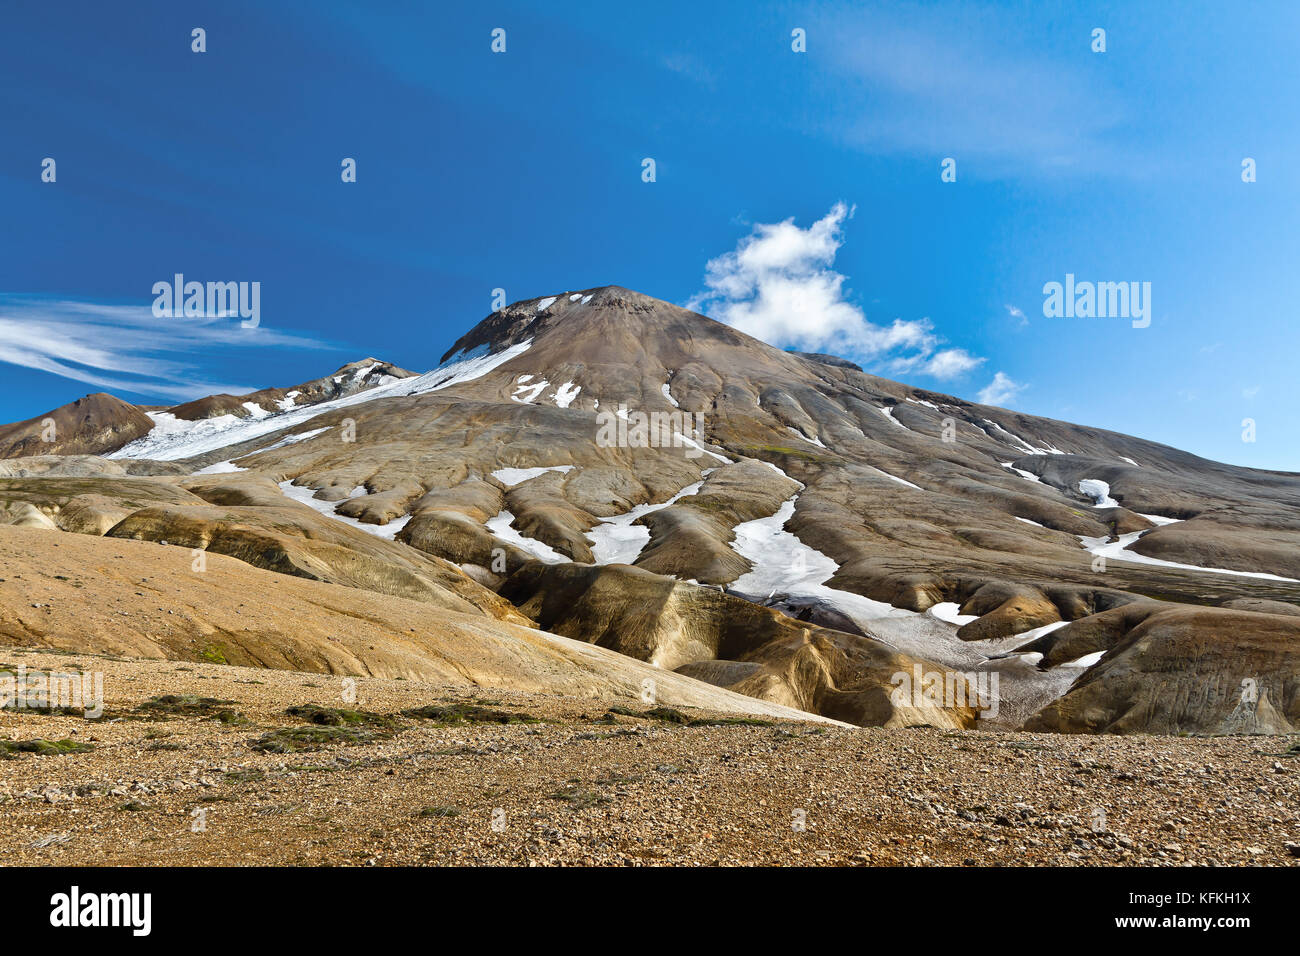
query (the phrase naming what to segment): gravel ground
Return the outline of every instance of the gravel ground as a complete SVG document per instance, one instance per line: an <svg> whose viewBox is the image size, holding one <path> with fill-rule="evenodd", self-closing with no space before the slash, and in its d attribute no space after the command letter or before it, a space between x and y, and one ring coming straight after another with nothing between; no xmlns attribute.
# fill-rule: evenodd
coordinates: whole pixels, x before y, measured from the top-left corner
<svg viewBox="0 0 1300 956"><path fill-rule="evenodd" d="M606 703L579 698L485 692L477 698L458 689L411 682L359 679L354 703L345 703L342 680L318 674L0 649L0 669L102 672L106 710L103 718L0 710L0 741L71 740L94 748L72 754L18 754L0 761L0 821L8 864L115 865L1122 865L1295 865L1300 863L1300 755L1285 756L1297 737L1084 737L1047 734L860 729L792 722L690 726L644 715L646 704L612 715ZM310 704L390 715L407 708L458 703L514 715L517 722L447 724L414 716L325 728L285 709ZM269 732L303 726L355 739L304 752L260 752L251 745ZM136 708L163 694L222 700L193 715L151 714Z"/></svg>

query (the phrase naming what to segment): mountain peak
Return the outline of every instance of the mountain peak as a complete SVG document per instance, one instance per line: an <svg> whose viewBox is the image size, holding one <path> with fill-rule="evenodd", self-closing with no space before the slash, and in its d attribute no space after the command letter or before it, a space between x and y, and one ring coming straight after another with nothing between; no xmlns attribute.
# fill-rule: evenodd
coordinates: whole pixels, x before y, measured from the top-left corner
<svg viewBox="0 0 1300 956"><path fill-rule="evenodd" d="M152 420L137 407L108 393L99 392L89 394L68 404L21 422L0 426L0 458L58 454L98 454L107 452L148 432L153 426Z"/></svg>
<svg viewBox="0 0 1300 956"><path fill-rule="evenodd" d="M613 360L621 347L624 361L633 361L653 337L661 344L677 341L704 341L735 344L745 343L765 350L771 347L714 320L664 300L622 286L609 285L530 298L515 302L486 317L452 345L442 357L443 363L454 356L481 350L495 352L531 339L535 346L556 333L570 346L587 339L586 348L598 348Z"/></svg>

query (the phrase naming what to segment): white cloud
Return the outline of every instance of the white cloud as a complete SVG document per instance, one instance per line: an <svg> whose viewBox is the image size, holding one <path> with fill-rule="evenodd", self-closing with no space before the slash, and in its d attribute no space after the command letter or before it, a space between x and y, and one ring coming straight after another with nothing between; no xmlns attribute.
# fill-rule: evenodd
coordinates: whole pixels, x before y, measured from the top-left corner
<svg viewBox="0 0 1300 956"><path fill-rule="evenodd" d="M1003 372L998 370L991 382L977 394L977 401L981 404L1006 407L1012 402L1020 391L1028 386L1016 383Z"/></svg>
<svg viewBox="0 0 1300 956"><path fill-rule="evenodd" d="M55 300L0 294L0 362L51 373L103 389L178 399L187 399L222 392L237 394L251 391L250 387L205 381L196 369L198 356L208 350L227 348L322 348L329 347L308 337L262 328L243 329L237 319L155 318L151 306L127 306Z"/></svg>
<svg viewBox="0 0 1300 956"><path fill-rule="evenodd" d="M793 218L775 224L756 224L734 249L707 262L704 289L686 305L774 346L851 355L865 361L879 361L895 372L918 372L938 378L950 378L965 373L984 361L960 348L940 348L943 342L927 319L908 321L897 319L885 326L870 323L861 308L846 299L844 284L848 278L831 268L843 240L843 224L854 212L842 202L834 205L827 215L804 230L794 224Z"/></svg>
<svg viewBox="0 0 1300 956"><path fill-rule="evenodd" d="M1013 305L1008 304L1006 307L1009 315L1013 318L1019 319L1019 325L1024 326L1030 324L1026 316L1021 309Z"/></svg>
<svg viewBox="0 0 1300 956"><path fill-rule="evenodd" d="M898 372L918 371L940 379L949 379L958 377L975 368L985 360L958 348L949 348L915 357L900 358L890 363L891 368Z"/></svg>

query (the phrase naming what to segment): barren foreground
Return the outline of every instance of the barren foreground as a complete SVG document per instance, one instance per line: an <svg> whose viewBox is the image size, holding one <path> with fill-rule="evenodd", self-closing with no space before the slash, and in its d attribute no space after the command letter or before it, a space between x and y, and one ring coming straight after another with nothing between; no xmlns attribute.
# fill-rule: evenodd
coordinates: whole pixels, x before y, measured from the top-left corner
<svg viewBox="0 0 1300 956"><path fill-rule="evenodd" d="M102 718L11 710L0 713L0 749L22 740L71 741L93 747L81 753L15 753L0 761L0 831L6 836L6 863L67 865L444 864L1073 865L1296 864L1300 846L1300 756L1286 755L1295 737L1164 738L870 729L744 718L753 722L690 726L676 721L717 715L635 705L612 714L604 703L570 697L487 692L476 698L460 689L399 680L358 679L355 703L344 703L342 681L324 675L215 665L119 659L0 648L0 671L103 672L106 711ZM459 704L483 709L399 715L400 711Z"/></svg>

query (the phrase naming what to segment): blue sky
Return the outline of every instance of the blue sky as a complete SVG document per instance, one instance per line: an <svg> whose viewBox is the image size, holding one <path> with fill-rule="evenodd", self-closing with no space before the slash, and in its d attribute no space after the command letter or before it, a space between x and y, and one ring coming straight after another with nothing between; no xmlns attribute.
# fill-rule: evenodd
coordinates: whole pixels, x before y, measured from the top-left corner
<svg viewBox="0 0 1300 956"><path fill-rule="evenodd" d="M0 195L5 225L0 254L0 421L26 418L98 389L159 405L214 391L294 384L369 354L421 371L489 310L494 287L513 300L612 283L703 308L783 345L834 349L887 376L969 398L998 396L1022 411L1125 431L1232 463L1300 471L1296 313L1300 134L1295 46L1300 10L1294 3L698 4L332 2L15 2L0 13ZM196 280L261 282L261 325L151 318L152 285L179 272ZM1070 273L1082 280L1151 282L1152 325L1140 330L1123 318L1044 318L1042 285ZM340 182L341 158L357 159L357 183ZM207 30L207 53L191 53L192 28ZM57 182L40 182L43 158L57 160ZM1242 158L1256 160L1258 182L1241 182ZM956 159L957 182L940 181L943 158ZM506 29L506 53L490 52L495 27ZM807 53L791 51L793 28L806 30ZM1106 53L1091 51L1093 28L1106 29ZM656 159L656 182L642 182L643 158ZM1242 419L1255 419L1257 441L1242 442Z"/></svg>

